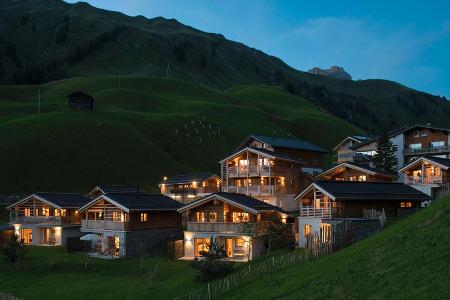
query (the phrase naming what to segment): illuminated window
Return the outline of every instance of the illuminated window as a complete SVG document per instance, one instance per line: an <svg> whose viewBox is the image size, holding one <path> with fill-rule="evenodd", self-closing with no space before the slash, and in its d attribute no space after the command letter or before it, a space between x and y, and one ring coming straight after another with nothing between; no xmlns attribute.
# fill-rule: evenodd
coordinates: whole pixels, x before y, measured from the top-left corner
<svg viewBox="0 0 450 300"><path fill-rule="evenodd" d="M414 149L412 150L416 149L420 149L422 148L422 144L420 143L414 143L416 144L411 144L409 145L409 149Z"/></svg>
<svg viewBox="0 0 450 300"><path fill-rule="evenodd" d="M209 222L217 222L217 212L209 212L208 216Z"/></svg>
<svg viewBox="0 0 450 300"><path fill-rule="evenodd" d="M351 181L356 181L356 176L350 176L349 179Z"/></svg>
<svg viewBox="0 0 450 300"><path fill-rule="evenodd" d="M245 212L233 212L232 214L232 218L233 222L249 222L249 214Z"/></svg>
<svg viewBox="0 0 450 300"><path fill-rule="evenodd" d="M24 211L24 216L29 217L31 216L31 209L29 208L25 208Z"/></svg>
<svg viewBox="0 0 450 300"><path fill-rule="evenodd" d="M61 209L60 214L63 218L64 217L66 216L66 209Z"/></svg>
<svg viewBox="0 0 450 300"><path fill-rule="evenodd" d="M406 202L401 202L400 205L401 208L411 208L412 206L412 202L408 202L410 201Z"/></svg>
<svg viewBox="0 0 450 300"><path fill-rule="evenodd" d="M358 177L358 181L366 181L366 175L361 175L359 176Z"/></svg>
<svg viewBox="0 0 450 300"><path fill-rule="evenodd" d="M312 225L308 224L304 224L303 227L303 232L304 236L307 236L311 234L312 232Z"/></svg>
<svg viewBox="0 0 450 300"><path fill-rule="evenodd" d="M196 221L199 222L205 222L206 220L205 216L205 212L196 212Z"/></svg>
<svg viewBox="0 0 450 300"><path fill-rule="evenodd" d="M236 238L235 241L235 247L243 247L244 245L244 240L241 238Z"/></svg>
<svg viewBox="0 0 450 300"><path fill-rule="evenodd" d="M140 221L143 222L147 222L148 220L148 214L146 213L141 213L140 216Z"/></svg>
<svg viewBox="0 0 450 300"><path fill-rule="evenodd" d="M118 222L122 221L121 213L116 211L113 211L112 214L112 220L116 222Z"/></svg>
<svg viewBox="0 0 450 300"><path fill-rule="evenodd" d="M50 209L48 208L42 208L42 215L45 216L49 216L50 214Z"/></svg>
<svg viewBox="0 0 450 300"><path fill-rule="evenodd" d="M415 131L414 133L414 137L419 137L420 135L420 131Z"/></svg>
<svg viewBox="0 0 450 300"><path fill-rule="evenodd" d="M248 166L248 160L240 160L239 163L240 166Z"/></svg>
<svg viewBox="0 0 450 300"><path fill-rule="evenodd" d="M430 145L432 148L440 148L445 146L445 142L443 141L434 141L436 142L431 142Z"/></svg>

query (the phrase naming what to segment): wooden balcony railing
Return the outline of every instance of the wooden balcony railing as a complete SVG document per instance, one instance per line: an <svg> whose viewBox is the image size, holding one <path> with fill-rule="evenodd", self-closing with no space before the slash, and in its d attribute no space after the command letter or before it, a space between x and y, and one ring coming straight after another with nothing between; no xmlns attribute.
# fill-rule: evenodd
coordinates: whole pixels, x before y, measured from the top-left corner
<svg viewBox="0 0 450 300"><path fill-rule="evenodd" d="M128 222L109 221L99 220L88 220L85 219L81 220L81 229L84 230L112 230L123 231L128 230L129 226Z"/></svg>
<svg viewBox="0 0 450 300"><path fill-rule="evenodd" d="M417 155L430 154L437 153L450 152L450 146L448 145L444 145L446 146L435 147L421 148L409 149L411 148L406 148L403 150L403 154L406 155Z"/></svg>
<svg viewBox="0 0 450 300"><path fill-rule="evenodd" d="M247 235L252 233L256 236L264 235L267 231L268 221L253 223L244 223L222 222L187 222L187 231L198 232L212 233L233 234L242 234Z"/></svg>
<svg viewBox="0 0 450 300"><path fill-rule="evenodd" d="M418 185L437 184L442 184L442 176L423 176L425 177L419 176L405 176L405 183L407 184L414 185Z"/></svg>
<svg viewBox="0 0 450 300"><path fill-rule="evenodd" d="M65 217L59 216L28 216L18 215L12 212L10 216L10 223L21 224L38 224L45 225L58 226L75 224L80 224L80 217L64 216Z"/></svg>
<svg viewBox="0 0 450 300"><path fill-rule="evenodd" d="M231 177L237 177L256 176L269 176L270 174L270 170L269 166L263 165L252 165L252 164L248 166L236 166L228 167L228 176Z"/></svg>
<svg viewBox="0 0 450 300"><path fill-rule="evenodd" d="M238 193L256 196L261 195L263 196L266 195L282 194L287 192L285 186L279 186L275 187L274 185L254 185L250 186L224 186L223 189L224 192L234 193Z"/></svg>
<svg viewBox="0 0 450 300"><path fill-rule="evenodd" d="M327 207L326 208L322 208L306 207L304 206L300 208L300 217L306 217L325 218L331 218L335 210L332 209Z"/></svg>

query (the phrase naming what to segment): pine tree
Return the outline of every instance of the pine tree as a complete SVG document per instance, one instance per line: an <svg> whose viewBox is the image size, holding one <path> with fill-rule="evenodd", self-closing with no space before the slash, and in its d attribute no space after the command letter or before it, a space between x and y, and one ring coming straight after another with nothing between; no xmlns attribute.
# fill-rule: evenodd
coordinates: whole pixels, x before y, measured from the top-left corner
<svg viewBox="0 0 450 300"><path fill-rule="evenodd" d="M388 134L384 133L378 143L377 148L377 152L374 156L373 160L376 167L388 173L394 173L397 166L396 150L397 151L396 147L393 143L389 138Z"/></svg>

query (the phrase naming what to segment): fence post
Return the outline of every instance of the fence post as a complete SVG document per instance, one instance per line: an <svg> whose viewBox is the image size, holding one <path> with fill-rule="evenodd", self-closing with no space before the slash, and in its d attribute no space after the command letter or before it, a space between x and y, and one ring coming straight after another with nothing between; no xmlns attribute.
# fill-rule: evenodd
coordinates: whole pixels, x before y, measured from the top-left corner
<svg viewBox="0 0 450 300"><path fill-rule="evenodd" d="M211 293L210 286L210 282L208 282L208 300L211 300Z"/></svg>

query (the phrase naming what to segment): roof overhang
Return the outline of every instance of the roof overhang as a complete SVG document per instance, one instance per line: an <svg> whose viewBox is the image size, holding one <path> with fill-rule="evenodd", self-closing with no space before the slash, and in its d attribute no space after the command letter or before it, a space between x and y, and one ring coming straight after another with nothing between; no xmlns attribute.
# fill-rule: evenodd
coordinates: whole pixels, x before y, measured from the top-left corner
<svg viewBox="0 0 450 300"><path fill-rule="evenodd" d="M92 206L96 203L101 200L104 200L116 206L122 210L128 213L131 212L129 211L131 210L117 202L106 195L101 195L86 204L78 209L79 212L81 212L87 209Z"/></svg>
<svg viewBox="0 0 450 300"><path fill-rule="evenodd" d="M445 170L448 170L449 168L449 167L438 163L425 157L421 157L407 164L400 169L399 168L398 172L402 172L405 171L414 166L421 163L426 162L430 163L430 164L438 166Z"/></svg>
<svg viewBox="0 0 450 300"><path fill-rule="evenodd" d="M314 191L315 188L333 200L336 200L334 195L333 195L321 187L317 184L315 183L313 183L311 184L301 192L295 196L294 195L294 200L298 201L307 194Z"/></svg>
<svg viewBox="0 0 450 300"><path fill-rule="evenodd" d="M192 181L185 181L171 182L163 181L159 183L160 185L165 184L169 185L176 184L185 184L194 182ZM213 174L207 178L204 179L198 182L202 182L216 177L217 179L221 180L221 177L216 174Z"/></svg>
<svg viewBox="0 0 450 300"><path fill-rule="evenodd" d="M350 136L348 136L345 138L333 148L333 151L337 150L337 148L338 148L345 142L349 139L350 139L360 144L362 142Z"/></svg>
<svg viewBox="0 0 450 300"><path fill-rule="evenodd" d="M7 207L5 207L9 210L15 207L16 206L28 201L29 200L33 198L34 198L51 206L56 208L61 209L62 207L41 197L36 194L32 194L14 203Z"/></svg>
<svg viewBox="0 0 450 300"><path fill-rule="evenodd" d="M238 156L247 151L272 159L279 159L283 160L296 162L300 163L301 161L294 159L285 158L273 155L271 155L268 153L261 151L260 152L257 148L247 147L246 147L221 160L219 163L222 163Z"/></svg>

